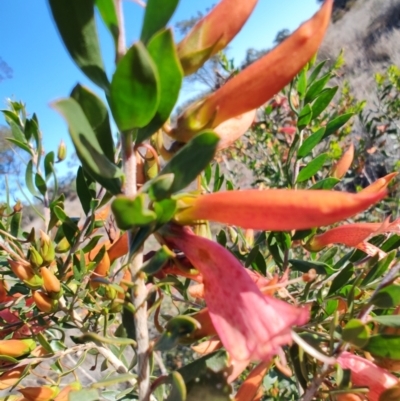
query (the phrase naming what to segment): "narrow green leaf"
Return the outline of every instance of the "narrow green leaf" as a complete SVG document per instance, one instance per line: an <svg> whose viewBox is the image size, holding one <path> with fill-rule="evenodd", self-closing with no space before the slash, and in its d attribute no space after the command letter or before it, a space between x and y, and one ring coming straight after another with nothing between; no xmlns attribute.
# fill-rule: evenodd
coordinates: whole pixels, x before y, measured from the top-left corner
<svg viewBox="0 0 400 401"><path fill-rule="evenodd" d="M304 68L300 73L298 79L297 85L297 89L299 96L300 99L303 99L305 95L307 86L307 70Z"/></svg>
<svg viewBox="0 0 400 401"><path fill-rule="evenodd" d="M376 322L385 326L397 328L400 328L400 315L385 315L381 316L370 316L371 319Z"/></svg>
<svg viewBox="0 0 400 401"><path fill-rule="evenodd" d="M122 383L137 379L137 375L130 373L126 373L124 374L118 374L96 382L91 384L91 388L100 388L105 387L112 386L116 384Z"/></svg>
<svg viewBox="0 0 400 401"><path fill-rule="evenodd" d="M70 96L78 102L96 136L96 137L101 148L106 157L113 163L114 161L114 143L110 126L109 114L107 108L101 100L93 92L77 83Z"/></svg>
<svg viewBox="0 0 400 401"><path fill-rule="evenodd" d="M289 262L292 266L293 270L300 271L304 273L305 273L309 272L310 268L316 270L317 274L332 274L334 271L331 266L325 263L316 261L312 262L310 262L303 260L296 260L290 259Z"/></svg>
<svg viewBox="0 0 400 401"><path fill-rule="evenodd" d="M148 0L146 4L146 10L143 23L141 35L141 41L146 44L154 34L165 27L175 11L178 4L180 0Z"/></svg>
<svg viewBox="0 0 400 401"><path fill-rule="evenodd" d="M48 181L53 173L54 171L54 163L55 155L53 151L46 154L44 161L44 165L45 177L46 181Z"/></svg>
<svg viewBox="0 0 400 401"><path fill-rule="evenodd" d="M154 210L157 216L157 222L160 226L161 225L165 224L171 220L176 212L177 204L176 200L172 199L163 199L163 200L155 202L154 203Z"/></svg>
<svg viewBox="0 0 400 401"><path fill-rule="evenodd" d="M370 302L379 308L391 308L400 305L400 286L394 284L383 288L377 293L373 297Z"/></svg>
<svg viewBox="0 0 400 401"><path fill-rule="evenodd" d="M149 124L139 130L136 142L140 143L156 132L168 120L178 98L183 78L183 71L177 53L171 30L164 30L153 37L148 44L148 51L158 69L160 94L160 99L156 113Z"/></svg>
<svg viewBox="0 0 400 401"><path fill-rule="evenodd" d="M350 120L350 118L355 114L353 113L346 113L348 114L344 114L337 117L332 120L327 124L324 136L324 139L338 130Z"/></svg>
<svg viewBox="0 0 400 401"><path fill-rule="evenodd" d="M10 234L13 236L18 238L20 236L21 224L22 218L22 214L21 212L17 212L11 217L10 228Z"/></svg>
<svg viewBox="0 0 400 401"><path fill-rule="evenodd" d="M174 257L174 255L164 244L151 258L151 259L144 264L141 270L145 272L146 274L151 275L155 274L161 270L170 259Z"/></svg>
<svg viewBox="0 0 400 401"><path fill-rule="evenodd" d="M21 143L26 143L25 135L24 134L21 129L19 125L13 121L10 121L9 123L11 130L11 132L15 140Z"/></svg>
<svg viewBox="0 0 400 401"><path fill-rule="evenodd" d="M339 274L333 279L331 286L328 293L328 296L333 294L337 291L341 289L346 283L347 285L354 272L354 267L351 263L341 270Z"/></svg>
<svg viewBox="0 0 400 401"><path fill-rule="evenodd" d="M219 139L218 135L211 131L206 131L197 135L186 144L169 162L160 173L161 175L174 173L174 181L171 189L171 193L177 192L184 188L188 185L205 169L208 164L213 159Z"/></svg>
<svg viewBox="0 0 400 401"><path fill-rule="evenodd" d="M327 83L328 83L332 76L330 72L329 72L323 76L319 79L312 83L308 89L306 94L304 100L305 103L309 103L313 101L321 92L324 88Z"/></svg>
<svg viewBox="0 0 400 401"><path fill-rule="evenodd" d="M368 343L364 348L364 350L370 352L373 356L377 357L381 357L388 358L396 360L400 360L400 337L397 335L380 334L380 335L371 336Z"/></svg>
<svg viewBox="0 0 400 401"><path fill-rule="evenodd" d="M121 192L121 183L119 178L123 175L121 170L114 164L110 162L103 152L91 127L86 117L79 104L73 98L66 98L55 102L51 105L65 118L69 126L69 131L77 153L78 157L86 171L99 183L113 194L117 194Z"/></svg>
<svg viewBox="0 0 400 401"><path fill-rule="evenodd" d="M116 8L116 2L113 0L95 0L95 3L103 21L113 37L115 49L116 51L117 49L118 38L120 33Z"/></svg>
<svg viewBox="0 0 400 401"><path fill-rule="evenodd" d="M327 60L323 60L325 61L320 62L313 70L309 77L308 78L308 82L309 86L313 83L318 76L325 64Z"/></svg>
<svg viewBox="0 0 400 401"><path fill-rule="evenodd" d="M329 190L335 187L340 181L341 180L331 177L329 177L320 181L319 181L313 185L312 185L310 189L318 189Z"/></svg>
<svg viewBox="0 0 400 401"><path fill-rule="evenodd" d="M79 167L77 172L76 181L76 186L77 194L78 196L83 209L86 215L90 212L91 208L90 207L90 203L92 199L92 195L89 189L85 178L84 175L82 167Z"/></svg>
<svg viewBox="0 0 400 401"><path fill-rule="evenodd" d="M47 190L47 186L45 181L42 176L38 173L36 173L35 176L35 185L36 187L42 195L46 195L45 194Z"/></svg>
<svg viewBox="0 0 400 401"><path fill-rule="evenodd" d="M12 143L21 149L25 151L31 155L32 155L32 149L26 143L20 142L20 141L13 138L6 138L7 140L8 141Z"/></svg>
<svg viewBox="0 0 400 401"><path fill-rule="evenodd" d="M311 121L312 117L312 108L310 104L307 104L300 112L298 118L297 125L300 130L301 130L307 126Z"/></svg>
<svg viewBox="0 0 400 401"><path fill-rule="evenodd" d="M170 376L171 380L170 382L171 386L171 390L166 401L186 401L187 399L187 395L186 386L184 381L180 373L175 371L176 372L172 372Z"/></svg>
<svg viewBox="0 0 400 401"><path fill-rule="evenodd" d="M56 24L63 41L72 58L81 70L95 83L107 92L109 88L109 82L105 72L99 45L94 15L94 0L48 0Z"/></svg>
<svg viewBox="0 0 400 401"><path fill-rule="evenodd" d="M299 159L300 158L304 158L306 156L321 142L324 137L325 131L325 127L322 127L308 137L303 143L300 147L297 154Z"/></svg>
<svg viewBox="0 0 400 401"><path fill-rule="evenodd" d="M380 277L385 273L390 266L392 262L396 256L396 250L393 250L381 260L376 260L374 266L370 267L368 272L361 284L361 287L363 287Z"/></svg>
<svg viewBox="0 0 400 401"><path fill-rule="evenodd" d="M157 217L156 212L147 209L146 205L145 194L140 194L133 199L120 195L113 202L111 207L116 221L117 226L121 229L126 230L136 227L140 227L148 225L156 221Z"/></svg>
<svg viewBox="0 0 400 401"><path fill-rule="evenodd" d="M334 97L338 89L338 86L335 87L326 89L321 92L312 105L313 114L312 119L314 119L318 117L328 106Z"/></svg>
<svg viewBox="0 0 400 401"><path fill-rule="evenodd" d="M94 389L85 389L83 390L69 392L68 399L70 401L100 401L100 397L98 391Z"/></svg>
<svg viewBox="0 0 400 401"><path fill-rule="evenodd" d="M111 82L110 103L114 119L121 131L126 131L136 128L141 128L148 124L154 116L157 110L159 102L159 81L157 69L147 50L141 42L136 42L127 52L119 62Z"/></svg>
<svg viewBox="0 0 400 401"><path fill-rule="evenodd" d="M309 179L313 176L321 169L328 158L328 154L324 153L318 156L305 166L299 173L297 180L297 182L303 182Z"/></svg>

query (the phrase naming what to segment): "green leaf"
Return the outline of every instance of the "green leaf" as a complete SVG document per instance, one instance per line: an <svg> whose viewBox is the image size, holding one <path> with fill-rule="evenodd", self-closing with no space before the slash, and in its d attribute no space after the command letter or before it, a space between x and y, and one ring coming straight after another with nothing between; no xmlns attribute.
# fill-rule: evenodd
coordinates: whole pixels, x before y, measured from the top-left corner
<svg viewBox="0 0 400 401"><path fill-rule="evenodd" d="M157 111L151 121L143 128L139 129L136 142L141 143L146 139L157 131L168 119L174 107L179 95L183 77L183 71L177 53L171 30L164 30L153 37L148 44L148 51L158 69L160 98ZM147 13L149 5L151 1L147 3L146 12Z"/></svg>
<svg viewBox="0 0 400 401"><path fill-rule="evenodd" d="M105 72L100 50L97 33L94 14L94 0L48 0L56 24L63 41L72 58L81 70L95 83L107 92L109 88L109 82Z"/></svg>
<svg viewBox="0 0 400 401"><path fill-rule="evenodd" d="M26 143L26 139L24 134L19 125L14 122L15 121L10 121L9 123L11 130L11 132L15 140L21 143Z"/></svg>
<svg viewBox="0 0 400 401"><path fill-rule="evenodd" d="M119 62L111 82L110 103L114 119L121 131L127 131L136 128L144 127L151 121L157 110L159 102L159 81L157 69L147 50L141 42L138 42L130 48Z"/></svg>
<svg viewBox="0 0 400 401"><path fill-rule="evenodd" d="M369 270L367 274L363 280L361 284L361 288L367 285L384 274L390 266L396 255L396 250L393 250L387 255L382 259L378 261L376 261L375 265L371 268Z"/></svg>
<svg viewBox="0 0 400 401"><path fill-rule="evenodd" d="M330 121L327 125L323 139L324 139L338 130L350 120L350 118L355 114L353 113L348 113L339 116Z"/></svg>
<svg viewBox="0 0 400 401"><path fill-rule="evenodd" d="M101 148L106 157L113 163L114 161L114 143L110 126L109 114L107 108L101 100L93 92L77 83L71 93L71 97L78 102L96 136L96 137Z"/></svg>
<svg viewBox="0 0 400 401"><path fill-rule="evenodd" d="M146 226L156 221L157 217L156 212L147 209L145 195L143 194L139 194L133 199L127 197L122 195L118 196L112 203L112 209L117 225L120 229L127 230L136 227Z"/></svg>
<svg viewBox="0 0 400 401"><path fill-rule="evenodd" d="M375 357L381 357L388 358L396 360L400 360L400 337L397 335L380 334L380 335L371 336L368 343L364 348L364 350L369 352Z"/></svg>
<svg viewBox="0 0 400 401"><path fill-rule="evenodd" d="M90 212L91 208L90 209L90 204L92 199L92 195L89 189L85 178L84 175L82 167L79 167L77 172L76 181L76 186L77 194L83 209L86 215Z"/></svg>
<svg viewBox="0 0 400 401"><path fill-rule="evenodd" d="M299 96L300 99L303 99L305 95L307 86L307 70L304 68L300 73L298 79L297 85L297 89Z"/></svg>
<svg viewBox="0 0 400 401"><path fill-rule="evenodd" d="M296 260L290 259L288 262L293 266L293 270L300 271L304 273L308 273L310 269L312 269L316 270L317 274L332 274L334 271L331 266L325 263L316 261L312 262L307 261L303 260Z"/></svg>
<svg viewBox="0 0 400 401"><path fill-rule="evenodd" d="M187 395L186 386L184 381L180 373L175 371L170 374L170 378L171 390L166 401L186 401L187 399Z"/></svg>
<svg viewBox="0 0 400 401"><path fill-rule="evenodd" d="M318 76L325 64L327 60L323 60L325 61L320 62L313 70L308 79L308 82L309 86L313 83Z"/></svg>
<svg viewBox="0 0 400 401"><path fill-rule="evenodd" d="M313 115L312 114L312 119L314 119L318 117L328 106L334 97L338 89L338 86L331 88L324 89L317 98L312 105Z"/></svg>
<svg viewBox="0 0 400 401"><path fill-rule="evenodd" d="M174 174L167 174L165 175L160 175L154 178L153 180L149 181L143 186L142 191L148 193L150 198L154 201L155 200L162 200L169 197L171 193L171 188L174 181Z"/></svg>
<svg viewBox="0 0 400 401"><path fill-rule="evenodd" d="M159 175L174 174L174 181L171 189L171 193L175 193L189 185L206 167L213 158L219 141L219 136L211 131L206 131L197 135L192 139L178 152L174 156L162 170Z"/></svg>
<svg viewBox="0 0 400 401"><path fill-rule="evenodd" d="M149 275L153 275L160 271L170 259L174 257L174 255L164 244L151 258L151 259L144 264L141 270L145 272L145 273Z"/></svg>
<svg viewBox="0 0 400 401"><path fill-rule="evenodd" d="M328 296L332 295L333 294L339 290L346 284L348 284L348 283L350 279L354 274L354 267L351 263L341 270L339 274L334 278L328 292Z"/></svg>
<svg viewBox="0 0 400 401"><path fill-rule="evenodd" d="M305 105L299 114L297 124L298 128L301 130L307 126L311 121L312 117L312 108L310 104Z"/></svg>
<svg viewBox="0 0 400 401"><path fill-rule="evenodd" d="M156 343L154 347L155 350L166 351L171 349L178 344L180 339L188 336L197 329L200 329L200 325L197 320L189 316L183 315L185 316L177 316L170 319L166 325L165 330L159 339Z"/></svg>
<svg viewBox="0 0 400 401"><path fill-rule="evenodd" d="M97 390L93 389L83 389L85 390L74 391L70 392L68 396L68 401L100 401L100 397Z"/></svg>
<svg viewBox="0 0 400 401"><path fill-rule="evenodd" d="M113 0L95 0L95 3L103 21L113 37L115 49L117 50L118 42L118 38L120 33L117 14L116 6L116 2Z"/></svg>
<svg viewBox="0 0 400 401"><path fill-rule="evenodd" d="M36 187L42 195L45 195L47 190L47 186L45 181L42 176L38 173L36 173L35 176L35 185Z"/></svg>
<svg viewBox="0 0 400 401"><path fill-rule="evenodd" d="M50 152L45 156L44 163L45 177L46 181L48 181L53 173L54 173L54 162L55 156L54 152Z"/></svg>
<svg viewBox="0 0 400 401"><path fill-rule="evenodd" d="M15 237L19 237L20 233L22 217L22 213L21 212L17 212L11 217L10 228L10 234Z"/></svg>
<svg viewBox="0 0 400 401"><path fill-rule="evenodd" d="M146 10L140 39L143 43L147 43L154 34L165 27L168 22L172 16L180 0L148 0L146 4Z"/></svg>
<svg viewBox="0 0 400 401"><path fill-rule="evenodd" d="M86 117L79 104L73 98L66 98L55 102L51 105L65 118L69 126L69 131L78 156L85 170L98 182L105 188L114 194L121 193L121 183L119 178L123 175L121 170L114 164L110 162L103 152L91 127Z"/></svg>
<svg viewBox="0 0 400 401"><path fill-rule="evenodd" d="M323 153L318 156L309 163L302 169L301 169L297 178L296 182L303 182L311 178L312 177L321 169L328 158L328 154L327 153Z"/></svg>
<svg viewBox="0 0 400 401"><path fill-rule="evenodd" d="M368 341L369 341L370 331L369 327L360 320L358 319L351 319L345 326L342 331L342 339L347 342L348 342L357 347L361 348L367 345Z"/></svg>
<svg viewBox="0 0 400 401"><path fill-rule="evenodd" d="M330 72L329 72L323 76L319 79L312 83L308 89L303 102L307 103L311 102L319 95L331 78L332 76Z"/></svg>
<svg viewBox="0 0 400 401"><path fill-rule="evenodd" d="M28 162L25 174L25 179L26 185L31 194L36 197L40 195L35 186L33 180L33 164L32 160L28 160L30 161Z"/></svg>
<svg viewBox="0 0 400 401"><path fill-rule="evenodd" d="M120 374L112 376L97 382L91 384L91 387L95 389L105 387L112 386L116 384L122 383L137 379L137 375L129 373L124 373L126 374Z"/></svg>
<svg viewBox="0 0 400 401"><path fill-rule="evenodd" d="M312 185L310 189L318 189L329 190L335 187L340 181L341 180L332 177L328 177L319 181L313 185Z"/></svg>
<svg viewBox="0 0 400 401"><path fill-rule="evenodd" d="M172 199L163 199L163 200L156 202L154 202L154 210L157 216L157 223L161 225L165 224L170 221L173 217L175 213L177 208L177 204L176 200Z"/></svg>
<svg viewBox="0 0 400 401"><path fill-rule="evenodd" d="M376 293L370 301L370 303L374 305L379 308L391 308L400 305L400 286L395 284L385 287Z"/></svg>
<svg viewBox="0 0 400 401"><path fill-rule="evenodd" d="M302 144L297 152L298 158L303 158L309 154L314 148L316 146L323 140L325 132L325 127L322 127L308 137Z"/></svg>
<svg viewBox="0 0 400 401"><path fill-rule="evenodd" d="M400 328L400 315L385 315L381 316L370 316L372 320L376 322L385 326L397 328Z"/></svg>
<svg viewBox="0 0 400 401"><path fill-rule="evenodd" d="M32 149L25 143L20 141L13 138L6 138L7 140L8 141L12 143L21 149L25 151L31 155L32 155Z"/></svg>

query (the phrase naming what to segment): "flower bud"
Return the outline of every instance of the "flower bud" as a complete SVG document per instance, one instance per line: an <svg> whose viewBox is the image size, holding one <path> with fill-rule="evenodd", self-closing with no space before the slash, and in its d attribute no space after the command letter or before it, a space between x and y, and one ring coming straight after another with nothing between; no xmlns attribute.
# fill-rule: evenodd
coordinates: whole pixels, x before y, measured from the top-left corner
<svg viewBox="0 0 400 401"><path fill-rule="evenodd" d="M57 310L58 306L58 300L50 298L49 296L44 293L40 291L34 291L33 294L33 299L38 309L43 312L48 313L54 312Z"/></svg>
<svg viewBox="0 0 400 401"><path fill-rule="evenodd" d="M26 284L29 288L34 289L39 289L43 285L43 281L41 277L35 273L31 266L23 265L10 259L8 261L11 269L15 275L17 277Z"/></svg>
<svg viewBox="0 0 400 401"><path fill-rule="evenodd" d="M52 297L52 294L59 295L57 294L61 295L61 286L60 282L57 277L56 277L52 271L45 267L42 267L40 270L43 280L43 286L47 293Z"/></svg>
<svg viewBox="0 0 400 401"><path fill-rule="evenodd" d="M31 339L27 339L21 340L9 339L11 340L0 340L0 355L3 355L15 358L22 356L29 353L36 347L35 341Z"/></svg>
<svg viewBox="0 0 400 401"><path fill-rule="evenodd" d="M20 366L20 367L6 371L0 375L0 390L3 390L13 386L20 380L22 374L25 369L25 366Z"/></svg>
<svg viewBox="0 0 400 401"><path fill-rule="evenodd" d="M34 267L40 267L43 263L43 259L42 257L36 249L32 246L29 249L30 253L29 260Z"/></svg>
<svg viewBox="0 0 400 401"><path fill-rule="evenodd" d="M66 145L64 141L62 139L61 141L58 148L57 157L58 158L57 162L61 162L61 161L65 160L67 153Z"/></svg>
<svg viewBox="0 0 400 401"><path fill-rule="evenodd" d="M0 302L5 302L7 298L7 286L3 278L1 276L0 279Z"/></svg>
<svg viewBox="0 0 400 401"><path fill-rule="evenodd" d="M56 245L55 250L58 253L63 253L67 252L70 248L70 244L67 239L67 238L63 237L60 242Z"/></svg>
<svg viewBox="0 0 400 401"><path fill-rule="evenodd" d="M48 265L49 264L54 261L55 257L55 250L54 245L50 238L46 233L41 230L40 231L40 252L43 259L44 264Z"/></svg>
<svg viewBox="0 0 400 401"><path fill-rule="evenodd" d="M23 206L20 201L16 201L18 202L14 205L13 209L14 213L17 213L22 211L23 207Z"/></svg>
<svg viewBox="0 0 400 401"><path fill-rule="evenodd" d="M107 276L109 271L110 265L110 259L108 253L109 252L105 252L100 262L99 262L94 270L95 275L98 276L103 277Z"/></svg>
<svg viewBox="0 0 400 401"><path fill-rule="evenodd" d="M54 386L43 386L39 387L26 387L22 389L17 390L22 393L26 400L33 401L51 401L56 397L59 392L58 388Z"/></svg>

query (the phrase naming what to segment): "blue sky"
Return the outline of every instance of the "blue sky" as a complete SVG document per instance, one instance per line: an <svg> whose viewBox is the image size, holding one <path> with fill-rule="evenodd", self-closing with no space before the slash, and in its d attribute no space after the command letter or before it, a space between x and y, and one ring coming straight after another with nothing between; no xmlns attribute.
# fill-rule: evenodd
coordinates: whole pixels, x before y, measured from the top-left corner
<svg viewBox="0 0 400 401"><path fill-rule="evenodd" d="M65 50L53 23L46 0L1 0L0 7L1 22L0 27L0 35L1 39L0 56L13 70L13 78L0 81L0 108L5 108L7 98L25 102L29 114L35 112L38 116L43 136L46 151L56 150L61 139L65 139L70 154L73 152L66 125L62 119L49 105L51 101L68 95L77 82L89 87L96 92L101 93L76 67ZM242 61L248 48L264 49L271 47L277 31L286 28L292 31L316 12L319 7L316 0L259 0L257 8L242 30L230 45L229 58L234 58L236 65ZM137 40L140 32L143 9L132 1L126 1L124 5L127 41L128 45ZM178 21L191 17L215 4L217 0L182 0L170 23L171 27ZM109 76L113 70L113 44L108 33L99 20L98 27L103 56ZM0 124L5 124L1 116Z"/></svg>

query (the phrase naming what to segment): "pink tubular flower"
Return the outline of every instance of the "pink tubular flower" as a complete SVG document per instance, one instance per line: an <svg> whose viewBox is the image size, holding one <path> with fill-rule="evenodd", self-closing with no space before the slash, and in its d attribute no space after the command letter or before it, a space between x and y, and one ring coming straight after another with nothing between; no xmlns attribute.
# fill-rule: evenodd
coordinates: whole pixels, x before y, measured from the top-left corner
<svg viewBox="0 0 400 401"><path fill-rule="evenodd" d="M386 194L385 188L379 192L354 194L335 191L315 190L299 190L269 189L264 191L254 190L231 191L212 193L190 198L182 198L181 202L184 207L175 217L180 224L187 224L197 220L208 220L242 227L262 230L283 231L298 229L304 229L329 225L347 218L367 209L373 204L384 198Z"/></svg>
<svg viewBox="0 0 400 401"><path fill-rule="evenodd" d="M363 386L369 388L368 399L370 401L379 401L380 396L385 390L398 384L398 379L387 371L379 367L370 361L366 360L366 359L348 352L343 352L337 360L338 364L344 369L351 369L351 381L356 386Z"/></svg>
<svg viewBox="0 0 400 401"><path fill-rule="evenodd" d="M244 268L230 252L217 243L195 235L187 227L169 226L169 230L164 236L168 244L183 251L192 264L202 273L205 290L204 296L212 322L221 341L230 354L232 358L238 361L261 360L268 360L283 345L291 342L291 328L295 325L303 325L310 317L307 309L295 307L283 301L262 294Z"/></svg>

